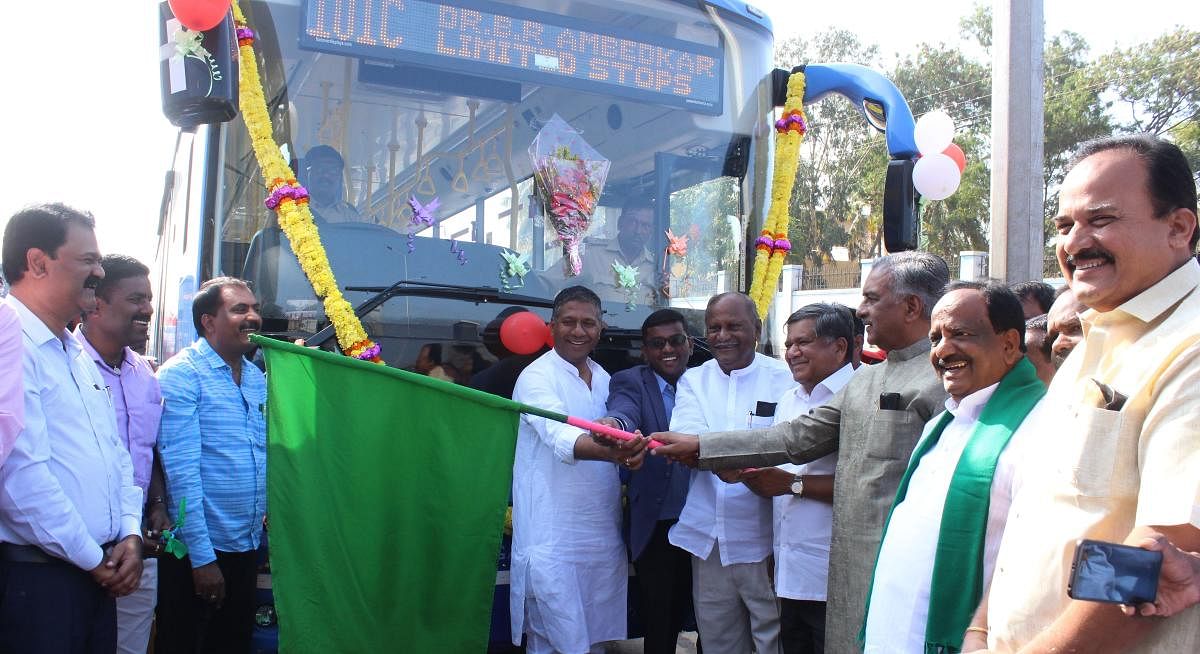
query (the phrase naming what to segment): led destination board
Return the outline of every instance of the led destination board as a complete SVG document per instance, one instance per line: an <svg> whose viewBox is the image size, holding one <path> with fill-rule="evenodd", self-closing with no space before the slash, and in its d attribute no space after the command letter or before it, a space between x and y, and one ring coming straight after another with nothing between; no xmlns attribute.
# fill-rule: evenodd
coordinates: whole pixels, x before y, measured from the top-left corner
<svg viewBox="0 0 1200 654"><path fill-rule="evenodd" d="M434 0L305 0L301 44L306 49L378 60L419 64L483 76L504 77L543 84L574 87L717 114L721 112L722 60L719 48L656 35L623 32L573 18L494 3L470 2L451 3Z"/></svg>

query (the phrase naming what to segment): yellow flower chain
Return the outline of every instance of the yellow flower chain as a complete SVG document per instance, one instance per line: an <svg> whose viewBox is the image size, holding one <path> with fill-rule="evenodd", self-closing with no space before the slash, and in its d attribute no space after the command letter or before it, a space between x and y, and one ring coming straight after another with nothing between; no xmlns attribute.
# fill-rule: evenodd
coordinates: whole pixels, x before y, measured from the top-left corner
<svg viewBox="0 0 1200 654"><path fill-rule="evenodd" d="M240 55L240 109L249 133L256 158L279 219L279 224L286 235L303 271L317 296L322 299L326 314L334 326L339 345L346 355L380 363L379 348L368 336L349 302L343 297L333 274L309 207L307 193L297 182L294 173L282 156L279 145L275 140L253 46L253 35L237 2L232 2L232 8L237 29Z"/></svg>
<svg viewBox="0 0 1200 654"><path fill-rule="evenodd" d="M808 126L803 107L805 87L804 72L794 72L789 77L783 115L776 123L776 140L775 163L772 180L771 202L761 235L756 242L756 252L749 295L755 304L760 318L765 320L787 253L791 248L787 235L790 222L789 206L799 162L800 147Z"/></svg>

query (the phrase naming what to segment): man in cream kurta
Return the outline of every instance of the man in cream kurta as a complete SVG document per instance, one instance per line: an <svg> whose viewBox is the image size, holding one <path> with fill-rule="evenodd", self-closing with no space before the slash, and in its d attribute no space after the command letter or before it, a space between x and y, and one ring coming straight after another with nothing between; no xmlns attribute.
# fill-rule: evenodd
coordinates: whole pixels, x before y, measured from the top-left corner
<svg viewBox="0 0 1200 654"><path fill-rule="evenodd" d="M787 462L806 463L837 451L826 626L826 651L851 652L859 650L857 638L883 523L910 455L926 421L941 410L946 394L929 363L929 314L949 276L947 265L933 254L908 252L887 256L876 263L863 287L864 300L858 312L867 325L867 340L889 351L884 363L862 367L829 403L789 422L758 431L703 433L699 441L671 433L660 438L672 442L654 452L694 462L697 451L702 469L723 469L766 466Z"/></svg>
<svg viewBox="0 0 1200 654"><path fill-rule="evenodd" d="M620 483L616 461L624 461L628 455L620 450L597 445L579 428L524 414L519 425L513 476L513 527L510 605L511 637L516 646L525 634L527 652L577 654L601 650L597 643L626 637L627 558L620 532ZM512 399L556 412L592 419L605 415L609 375L587 355L598 343L601 326L599 297L579 285L562 290L557 296L551 325L555 347L537 359L520 374Z"/></svg>
<svg viewBox="0 0 1200 654"><path fill-rule="evenodd" d="M693 595L699 633L705 651L714 654L755 652L773 654L779 652L779 610L770 580L770 556L772 549L772 505L769 499L757 496L741 483L727 483L710 472L695 472L692 478L683 512L668 536L671 543L693 554ZM670 425L672 429L694 431L764 426L772 423L774 403L781 390L795 385L788 367L779 360L754 352L762 329L749 298L737 292L714 296L705 313L706 333L715 358L685 372L680 381Z"/></svg>
<svg viewBox="0 0 1200 654"><path fill-rule="evenodd" d="M975 626L990 631L988 645L995 651L1103 646L1121 652L1200 652L1200 610L1195 607L1166 619L1134 619L1123 616L1116 606L1069 600L1065 590L1076 538L1122 541L1141 528L1164 533L1182 549L1195 551L1200 545L1200 292L1200 266L1190 257L1196 243L1196 193L1185 158L1174 145L1144 135L1087 143L1064 181L1057 218L1059 261L1078 300L1092 308L1081 315L1085 337L1057 373L1043 402L1052 408L1041 424L1045 448L1014 502L987 605L986 623L977 616ZM1157 194L1150 192L1150 176L1158 177Z"/></svg>

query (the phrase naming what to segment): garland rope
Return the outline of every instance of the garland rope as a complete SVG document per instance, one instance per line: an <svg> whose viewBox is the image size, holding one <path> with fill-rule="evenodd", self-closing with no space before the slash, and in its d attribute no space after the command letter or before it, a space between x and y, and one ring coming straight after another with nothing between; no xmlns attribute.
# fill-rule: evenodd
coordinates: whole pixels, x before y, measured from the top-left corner
<svg viewBox="0 0 1200 654"><path fill-rule="evenodd" d="M309 207L307 190L299 184L294 173L282 156L279 144L275 140L253 46L255 34L249 27L237 1L232 3L240 56L239 105L269 195L264 204L277 213L279 223L317 297L322 300L326 314L334 326L339 346L346 355L382 364L379 346L369 338L352 306L342 295L333 274Z"/></svg>
<svg viewBox="0 0 1200 654"><path fill-rule="evenodd" d="M787 236L790 220L789 208L799 162L800 147L808 128L803 106L806 78L801 70L789 76L783 115L775 124L776 134L775 162L772 180L771 202L761 235L755 242L756 252L749 295L754 302L760 319L765 319L787 254L792 248Z"/></svg>

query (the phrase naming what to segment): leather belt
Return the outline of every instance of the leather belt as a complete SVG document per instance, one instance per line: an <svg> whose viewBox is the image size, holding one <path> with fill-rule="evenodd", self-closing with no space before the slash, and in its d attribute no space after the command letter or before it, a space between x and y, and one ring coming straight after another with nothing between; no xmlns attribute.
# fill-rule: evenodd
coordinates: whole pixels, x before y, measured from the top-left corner
<svg viewBox="0 0 1200 654"><path fill-rule="evenodd" d="M8 543L0 543L0 560L15 563L50 564L57 563L73 565L69 562L49 554L40 548L32 545L24 545ZM106 554L115 545L115 541L101 545Z"/></svg>

